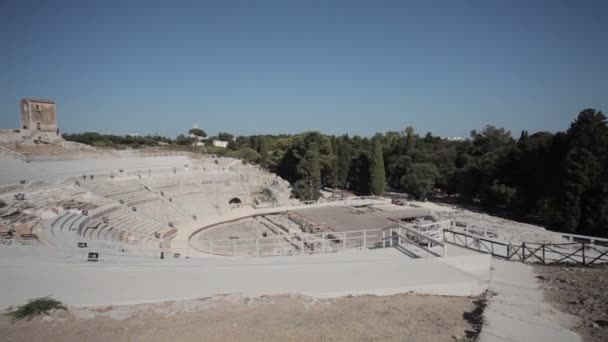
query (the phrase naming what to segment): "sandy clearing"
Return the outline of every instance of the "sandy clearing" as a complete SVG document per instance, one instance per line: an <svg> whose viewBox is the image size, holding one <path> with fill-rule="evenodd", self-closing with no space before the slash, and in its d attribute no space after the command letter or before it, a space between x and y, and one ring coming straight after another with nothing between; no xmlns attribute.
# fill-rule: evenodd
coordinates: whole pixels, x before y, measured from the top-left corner
<svg viewBox="0 0 608 342"><path fill-rule="evenodd" d="M457 297L423 296L401 294L386 297L362 296L325 300L315 300L309 297L293 296L280 296L249 298L227 296L185 301L118 307L75 309L28 321L21 321L11 325L6 315L0 318L0 327L4 341L239 341L408 341L441 342L453 340L453 336L461 337L475 328L466 320L475 309L475 298Z"/></svg>

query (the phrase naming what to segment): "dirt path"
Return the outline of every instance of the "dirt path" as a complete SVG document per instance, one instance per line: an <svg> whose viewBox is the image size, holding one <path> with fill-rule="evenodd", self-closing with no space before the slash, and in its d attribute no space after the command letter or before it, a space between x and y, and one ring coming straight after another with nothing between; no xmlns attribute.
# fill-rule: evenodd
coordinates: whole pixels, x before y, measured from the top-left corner
<svg viewBox="0 0 608 342"><path fill-rule="evenodd" d="M601 265L593 267L536 266L535 271L538 278L542 281L545 299L553 304L562 311L580 317L580 324L573 329L582 336L585 342L603 342L608 341L608 265Z"/></svg>
<svg viewBox="0 0 608 342"><path fill-rule="evenodd" d="M3 341L412 341L437 342L453 341L455 337L461 337L475 328L464 318L469 318L476 307L475 298L407 295L402 294L382 297L370 296L348 297L330 300L314 300L308 297L292 296L281 296L250 298L227 296L153 304L99 308L76 308L29 321L21 321L11 324L7 316L0 317L0 330Z"/></svg>

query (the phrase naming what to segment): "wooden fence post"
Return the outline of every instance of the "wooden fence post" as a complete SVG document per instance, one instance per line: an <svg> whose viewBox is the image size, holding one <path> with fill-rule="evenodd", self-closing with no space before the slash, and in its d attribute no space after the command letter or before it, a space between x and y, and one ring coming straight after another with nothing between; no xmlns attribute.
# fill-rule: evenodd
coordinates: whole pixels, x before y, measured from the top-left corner
<svg viewBox="0 0 608 342"><path fill-rule="evenodd" d="M585 255L585 242L583 242L581 243L582 247L582 252L583 266L587 265L586 264Z"/></svg>
<svg viewBox="0 0 608 342"><path fill-rule="evenodd" d="M546 264L545 253L545 244L540 245L542 246L542 260L543 264Z"/></svg>

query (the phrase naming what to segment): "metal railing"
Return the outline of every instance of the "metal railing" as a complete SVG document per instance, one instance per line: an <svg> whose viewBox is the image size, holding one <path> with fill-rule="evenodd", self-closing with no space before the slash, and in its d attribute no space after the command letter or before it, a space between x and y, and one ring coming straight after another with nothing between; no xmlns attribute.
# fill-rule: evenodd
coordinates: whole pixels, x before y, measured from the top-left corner
<svg viewBox="0 0 608 342"><path fill-rule="evenodd" d="M338 232L333 231L311 234L305 233L289 235L290 234L283 234L265 237L228 239L200 240L199 250L212 254L228 256L272 256L306 254L318 254L331 253L344 250L382 247L381 229Z"/></svg>
<svg viewBox="0 0 608 342"><path fill-rule="evenodd" d="M397 247L413 257L421 257L424 255L420 255L420 251L423 251L426 257L432 256L439 257L443 257L447 256L447 249L446 244L441 241L407 226L399 224L391 227L384 228L382 231L382 235L383 247Z"/></svg>
<svg viewBox="0 0 608 342"><path fill-rule="evenodd" d="M488 239L481 237L478 235L473 235L448 229L443 229L443 241L480 252L490 254L493 256L501 258L508 259L508 244L503 242Z"/></svg>
<svg viewBox="0 0 608 342"><path fill-rule="evenodd" d="M593 237L589 236L581 235L574 234L560 233L561 237L566 239L570 242L583 242L591 245L595 245L608 247L608 239L604 238Z"/></svg>

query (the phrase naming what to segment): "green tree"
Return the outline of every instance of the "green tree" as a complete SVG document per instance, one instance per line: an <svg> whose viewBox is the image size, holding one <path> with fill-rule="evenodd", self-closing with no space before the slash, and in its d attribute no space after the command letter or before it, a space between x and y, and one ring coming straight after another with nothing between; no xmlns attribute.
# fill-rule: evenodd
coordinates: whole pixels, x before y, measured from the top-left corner
<svg viewBox="0 0 608 342"><path fill-rule="evenodd" d="M504 148L514 143L511 133L503 128L499 128L489 125L484 128L484 130L479 134L476 130L471 131L472 144L471 155L480 156L487 153L496 151L502 148Z"/></svg>
<svg viewBox="0 0 608 342"><path fill-rule="evenodd" d="M260 156L259 160L259 164L263 169L267 168L268 164L268 146L265 136L264 138L263 136L259 138L259 156Z"/></svg>
<svg viewBox="0 0 608 342"><path fill-rule="evenodd" d="M226 153L226 156L243 160L244 162L253 163L254 163L258 161L260 157L259 153L255 150L249 147L244 147L244 148L234 151L230 151ZM224 150L225 152L225 149L221 149Z"/></svg>
<svg viewBox="0 0 608 342"><path fill-rule="evenodd" d="M438 177L438 170L432 163L413 163L401 180L402 186L406 191L408 193L417 199L422 200L426 200L434 187L436 178Z"/></svg>
<svg viewBox="0 0 608 342"><path fill-rule="evenodd" d="M495 180L492 184L482 195L483 196L482 201L487 205L499 206L503 206L507 207L514 201L516 194L516 189L499 183Z"/></svg>
<svg viewBox="0 0 608 342"><path fill-rule="evenodd" d="M600 235L608 235L608 231L605 225L608 214L608 202L606 198L608 194L608 183L606 177L608 161L608 127L606 118L601 111L586 109L579 114L566 133L567 145L567 151L564 160L561 164L560 176L555 188L560 190L554 192L547 212L553 228L564 231Z"/></svg>
<svg viewBox="0 0 608 342"><path fill-rule="evenodd" d="M189 134L194 135L200 137L207 137L207 135L205 131L199 128L193 128L189 130Z"/></svg>
<svg viewBox="0 0 608 342"><path fill-rule="evenodd" d="M351 162L350 167L348 179L348 189L349 189L360 195L370 195L370 185L371 181L370 174L370 155L368 151L364 148L360 148Z"/></svg>
<svg viewBox="0 0 608 342"><path fill-rule="evenodd" d="M181 134L176 137L176 143L179 145L185 146L189 146L193 144L195 140L194 138L190 138L185 136L182 134Z"/></svg>
<svg viewBox="0 0 608 342"><path fill-rule="evenodd" d="M224 141L229 141L229 142L234 140L234 136L232 134L224 132L220 132L218 135L218 139Z"/></svg>
<svg viewBox="0 0 608 342"><path fill-rule="evenodd" d="M350 169L351 165L352 154L349 142L348 141L348 136L344 136L337 140L337 157L336 155L337 163L337 186L343 189L347 187L347 183Z"/></svg>
<svg viewBox="0 0 608 342"><path fill-rule="evenodd" d="M404 132L406 140L405 141L405 151L404 149L405 154L407 154L414 148L415 140L416 137L414 128L411 126L407 126Z"/></svg>
<svg viewBox="0 0 608 342"><path fill-rule="evenodd" d="M373 145L370 163L370 176L371 180L370 185L370 190L371 194L376 195L382 195L384 192L386 184L385 172L383 154L382 144L379 137L373 138Z"/></svg>
<svg viewBox="0 0 608 342"><path fill-rule="evenodd" d="M321 179L321 173L319 151L319 145L315 142L311 142L303 157L299 162L297 167L297 171L300 177L300 179L294 183L294 190L297 197L303 200L316 200L320 197Z"/></svg>

